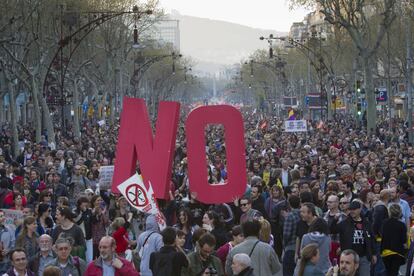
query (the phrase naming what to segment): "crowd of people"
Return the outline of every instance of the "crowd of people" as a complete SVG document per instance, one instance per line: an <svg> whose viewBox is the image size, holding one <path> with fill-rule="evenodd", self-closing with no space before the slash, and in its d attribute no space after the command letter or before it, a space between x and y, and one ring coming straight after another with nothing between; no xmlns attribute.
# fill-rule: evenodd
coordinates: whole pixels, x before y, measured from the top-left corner
<svg viewBox="0 0 414 276"><path fill-rule="evenodd" d="M134 210L124 197L100 187L99 167L114 164L118 125L108 126L85 120L82 130L82 139L73 138L70 128L57 134L57 144L49 144L46 133L38 144L34 142L34 130L29 126L21 126L19 133L20 154L14 157L11 152L11 136L7 125L2 127L0 139L0 273L7 275L210 275L250 275L262 276L282 274L286 276L331 275L413 275L414 240L414 147L407 142L407 133L403 122L396 119L381 122L373 135L368 135L358 122L344 116L330 122L308 122L308 132L288 133L283 130L283 119L250 110L241 110L245 120L246 170L246 191L232 202L210 205L199 202L187 174L186 142L184 128L178 128L169 200L159 200L158 204L168 225L165 229L160 229L155 217ZM209 184L227 182L226 159L226 143L222 126L212 124L206 128L206 153ZM140 173L139 162L136 169Z"/></svg>

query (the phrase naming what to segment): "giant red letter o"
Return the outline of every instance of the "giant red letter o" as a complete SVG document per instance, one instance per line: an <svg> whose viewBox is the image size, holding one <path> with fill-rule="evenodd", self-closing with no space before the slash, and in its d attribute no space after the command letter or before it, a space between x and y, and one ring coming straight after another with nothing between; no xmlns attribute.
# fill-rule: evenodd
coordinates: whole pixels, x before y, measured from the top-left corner
<svg viewBox="0 0 414 276"><path fill-rule="evenodd" d="M246 189L246 168L243 119L241 114L236 108L226 105L218 105L214 106L205 106L197 108L190 113L186 122L186 130L189 180L190 186L190 190L197 193L197 199L202 202L208 204L231 202L234 197L242 195ZM227 172L228 182L224 185L212 185L207 182L207 167L205 156L205 126L209 124L223 124L225 131L226 152L227 160Z"/></svg>

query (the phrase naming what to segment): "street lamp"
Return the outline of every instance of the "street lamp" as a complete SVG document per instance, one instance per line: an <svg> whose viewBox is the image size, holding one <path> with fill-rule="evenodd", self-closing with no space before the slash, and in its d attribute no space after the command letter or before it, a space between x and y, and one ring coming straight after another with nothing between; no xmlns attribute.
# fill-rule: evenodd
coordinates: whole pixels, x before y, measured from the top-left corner
<svg viewBox="0 0 414 276"><path fill-rule="evenodd" d="M83 40L93 31L104 23L122 15L129 14L133 14L136 21L142 17L150 15L154 12L152 9L141 10L135 5L132 10L124 11L107 11L103 12L97 11L89 11L84 13L88 15L93 15L87 18L93 18L93 20L88 20L88 23L84 24L74 31L70 27L69 29L71 33L64 37L63 28L63 5L61 5L60 17L61 21L60 30L60 39L58 43L58 47L46 71L45 78L43 82L43 89L49 105L54 105L61 106L62 118L61 124L62 130L65 130L64 108L67 103L67 101L64 88L66 75L71 59ZM53 82L59 82L60 91L60 95L55 94L51 96L49 88ZM135 23L133 35L134 37L134 48L138 46L138 31ZM60 71L60 79L59 79L51 74L53 66ZM67 55L64 55L64 50L70 45Z"/></svg>
<svg viewBox="0 0 414 276"><path fill-rule="evenodd" d="M298 41L291 38L285 37L276 37L271 34L270 33L269 37L264 37L262 36L258 39L268 41L270 46L272 46L272 40L279 40L285 42L294 47L300 50L308 59L310 63L308 64L308 83L310 79L310 65L311 63L312 65L319 74L321 100L325 93L326 92L324 88L323 79L323 71L325 70L329 75L333 76L333 72L326 64L322 56L322 42L323 38L321 36L318 42L320 42L319 46L320 50L319 53L317 53L309 47ZM326 108L329 116L330 113L330 94L327 94ZM312 30L311 35L311 39L316 39L318 32ZM332 78L332 82L334 82L334 78ZM314 58L311 57L310 52ZM274 53L271 50L270 53Z"/></svg>
<svg viewBox="0 0 414 276"><path fill-rule="evenodd" d="M132 48L136 49L138 49L136 50L145 48L145 46L139 43L138 38L138 30L136 24L134 25L133 36L133 41Z"/></svg>

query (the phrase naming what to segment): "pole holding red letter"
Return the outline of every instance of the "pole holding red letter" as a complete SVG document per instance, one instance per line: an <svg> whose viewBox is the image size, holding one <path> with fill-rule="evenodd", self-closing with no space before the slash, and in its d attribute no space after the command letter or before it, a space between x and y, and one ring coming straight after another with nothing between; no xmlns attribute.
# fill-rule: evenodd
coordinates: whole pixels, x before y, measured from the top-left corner
<svg viewBox="0 0 414 276"><path fill-rule="evenodd" d="M187 148L190 189L193 192L197 192L197 199L203 203L210 204L232 202L234 197L240 196L245 192L247 180L246 173L244 133L243 119L241 114L236 108L226 105L218 105L214 106L204 106L197 108L190 113L186 122L186 126ZM208 183L207 168L205 146L205 127L209 124L223 124L225 131L225 136L227 163L227 170L228 182L224 185L212 185Z"/></svg>

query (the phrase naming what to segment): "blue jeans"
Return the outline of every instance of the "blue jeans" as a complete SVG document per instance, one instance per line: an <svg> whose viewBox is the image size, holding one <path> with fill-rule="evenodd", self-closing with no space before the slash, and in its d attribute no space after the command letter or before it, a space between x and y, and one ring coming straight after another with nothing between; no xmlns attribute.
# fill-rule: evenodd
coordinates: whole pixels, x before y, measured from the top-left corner
<svg viewBox="0 0 414 276"><path fill-rule="evenodd" d="M296 266L295 261L295 250L289 250L284 252L283 259L282 264L283 262L283 276L291 276L294 274L295 266Z"/></svg>
<svg viewBox="0 0 414 276"><path fill-rule="evenodd" d="M381 255L381 243L379 242L375 242L375 249L377 253L376 255L377 257L377 261L372 270L371 271L371 275L380 276L387 276L386 270Z"/></svg>

